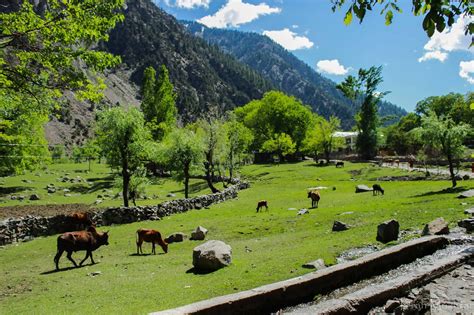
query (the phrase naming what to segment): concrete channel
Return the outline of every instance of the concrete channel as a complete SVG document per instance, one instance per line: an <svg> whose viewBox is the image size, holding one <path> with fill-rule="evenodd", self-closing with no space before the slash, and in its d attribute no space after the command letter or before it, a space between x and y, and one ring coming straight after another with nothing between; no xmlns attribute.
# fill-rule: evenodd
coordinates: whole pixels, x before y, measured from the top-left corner
<svg viewBox="0 0 474 315"><path fill-rule="evenodd" d="M176 308L153 313L154 315L175 314L268 314L278 312L288 307L311 302L315 296L327 294L332 291L387 272L402 265L411 263L417 259L432 254L441 249L445 248L450 242L448 238L440 236L429 236L420 238L387 248L346 263L339 264L314 272L305 275L233 294L222 296ZM356 292L349 296L333 300L319 309L316 313L333 314L346 314L342 310L349 310L347 314L364 312L371 307L382 303L393 295L441 275L473 258L474 251L466 251L465 253L449 257L432 267L411 275L411 279L397 279L405 284L400 284L398 289L394 289L396 283L382 284L374 290L368 289ZM315 309L310 312L315 314Z"/></svg>

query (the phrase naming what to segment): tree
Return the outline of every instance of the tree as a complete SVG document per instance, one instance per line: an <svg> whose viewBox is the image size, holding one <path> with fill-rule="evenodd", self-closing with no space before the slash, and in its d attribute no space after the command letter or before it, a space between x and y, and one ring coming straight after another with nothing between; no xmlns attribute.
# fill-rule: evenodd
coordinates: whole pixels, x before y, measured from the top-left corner
<svg viewBox="0 0 474 315"><path fill-rule="evenodd" d="M391 126L387 127L385 131L386 137L386 147L391 150L395 151L397 155L415 154L421 148L422 144L420 140L416 135L416 128L419 128L421 125L421 117L414 113L410 113L400 119L398 123Z"/></svg>
<svg viewBox="0 0 474 315"><path fill-rule="evenodd" d="M18 173L24 170L31 170L36 168L41 165L50 161L50 155L47 142L44 136L43 126L48 120L47 110L37 110L32 99L27 97L22 99L17 95L0 95L0 175L3 176Z"/></svg>
<svg viewBox="0 0 474 315"><path fill-rule="evenodd" d="M84 97L95 99L99 98L98 88L101 82L92 80L77 66L77 62L86 65L90 71L101 71L120 62L120 58L102 51L91 49L91 46L99 41L108 39L108 31L114 27L117 22L123 20L123 15L119 13L124 0L100 0L42 1L34 6L30 1L23 1L17 0L1 6L0 13L0 73L1 93L24 93L38 99L38 95L53 91L57 97L59 92L65 89L74 90Z"/></svg>
<svg viewBox="0 0 474 315"><path fill-rule="evenodd" d="M470 106L474 101L474 93L471 92L464 96L464 95L456 93L451 93L446 95L429 97L417 103L416 109L415 110L418 115L429 115L431 111L439 117L443 116L452 118L457 123L461 123L461 122L469 124L474 128L474 110L471 110Z"/></svg>
<svg viewBox="0 0 474 315"><path fill-rule="evenodd" d="M143 166L144 161L147 160L151 137L148 130L145 127L145 123L142 112L135 108L130 108L128 111L120 107L116 107L99 113L97 127L98 143L107 158L108 163L113 167L117 167L121 170L122 182L122 191L124 204L125 208L129 206L130 181L133 175L140 170Z"/></svg>
<svg viewBox="0 0 474 315"><path fill-rule="evenodd" d="M456 187L457 184L454 172L454 163L461 156L464 151L463 141L469 131L470 127L469 125L462 123L455 123L453 119L449 117L439 117L434 113L431 114L422 118L421 136L427 144L439 149L446 159L447 159L452 183L452 187Z"/></svg>
<svg viewBox="0 0 474 315"><path fill-rule="evenodd" d="M56 100L63 90L73 90L78 97L96 101L101 97L100 91L104 86L101 79L94 74L119 63L121 58L91 48L96 42L108 39L108 31L124 18L118 11L123 6L123 0L22 1L21 0L3 1L0 7L0 150L0 167L3 172L11 173L34 168L41 164L41 160L46 161L47 145L44 136L44 127L53 106L58 106ZM85 65L89 70L87 74L81 69Z"/></svg>
<svg viewBox="0 0 474 315"><path fill-rule="evenodd" d="M234 170L242 160L241 155L247 151L251 144L254 138L250 129L238 121L233 113L229 113L230 116L224 127L227 138L228 144L228 155L226 160L229 170L229 181L234 175Z"/></svg>
<svg viewBox="0 0 474 315"><path fill-rule="evenodd" d="M195 130L202 140L205 159L204 164L206 181L207 181L209 187L213 193L220 192L213 184L213 179L216 167L216 161L221 161L226 154L227 146L225 135L223 131L223 123L218 119L213 117L212 113L208 118L198 120L195 125Z"/></svg>
<svg viewBox="0 0 474 315"><path fill-rule="evenodd" d="M330 160L330 155L334 150L343 146L342 138L335 138L334 134L340 127L340 121L337 117L333 116L330 117L329 121L325 120L323 117L315 115L314 121L314 126L309 131L304 143L304 146L307 152L315 153L316 152L322 152L328 165Z"/></svg>
<svg viewBox="0 0 474 315"><path fill-rule="evenodd" d="M275 134L273 138L264 142L261 149L265 152L278 154L280 161L283 161L286 156L292 154L296 152L296 144L292 140L290 136L284 133Z"/></svg>
<svg viewBox="0 0 474 315"><path fill-rule="evenodd" d="M172 84L169 78L169 73L166 66L162 65L159 72L158 80L156 80L156 72L152 66L145 69L142 93L142 99L141 108L148 126L152 132L153 138L156 140L160 140L176 125L177 117L176 99L177 97Z"/></svg>
<svg viewBox="0 0 474 315"><path fill-rule="evenodd" d="M356 117L357 128L359 133L356 144L359 154L365 159L373 158L377 152L377 128L379 124L377 103L389 92L377 92L377 86L384 81L381 75L382 67L372 67L367 70L363 69L359 69L358 78L349 75L344 81L336 87L343 92L345 96L353 100L362 98L362 103L361 108Z"/></svg>
<svg viewBox="0 0 474 315"><path fill-rule="evenodd" d="M100 156L100 149L97 144L97 140L95 139L89 139L86 143L82 148L82 153L83 157L87 159L88 163L88 167L89 173L91 170L91 161L94 160Z"/></svg>
<svg viewBox="0 0 474 315"><path fill-rule="evenodd" d="M446 26L451 26L455 21L455 16L463 15L470 17L473 15L472 0L460 0L456 1L448 0L412 0L412 11L415 16L424 15L422 25L423 29L430 38L435 31L442 32ZM385 14L385 24L389 25L392 23L394 12L402 12L401 8L397 5L397 0L332 0L333 6L333 11L342 8L348 1L349 5L344 18L344 23L347 25L351 23L353 18L353 12L362 24L367 11L371 11L377 6L382 6L381 14ZM465 34L474 34L474 23L471 19L465 31ZM472 46L474 42L474 36L471 45Z"/></svg>
<svg viewBox="0 0 474 315"><path fill-rule="evenodd" d="M253 149L260 150L264 142L274 139L274 136L283 133L289 136L294 144L297 151L299 150L306 134L307 129L312 119L312 113L310 108L304 105L294 97L288 96L281 92L276 91L272 91L265 94L261 100L255 100L242 107L238 108L234 111L238 120L242 122L245 126L252 130L254 137Z"/></svg>
<svg viewBox="0 0 474 315"><path fill-rule="evenodd" d="M174 171L174 175L177 180L183 180L185 188L185 198L189 198L189 181L191 173L196 170L199 169L202 164L204 159L203 152L203 144L200 137L197 136L195 132L185 128L176 128L167 135L163 141L164 155L166 161L170 168Z"/></svg>

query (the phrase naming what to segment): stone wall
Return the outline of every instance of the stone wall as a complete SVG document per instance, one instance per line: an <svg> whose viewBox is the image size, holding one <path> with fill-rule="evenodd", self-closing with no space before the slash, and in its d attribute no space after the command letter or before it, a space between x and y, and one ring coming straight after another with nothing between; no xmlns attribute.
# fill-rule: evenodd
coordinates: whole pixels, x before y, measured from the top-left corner
<svg viewBox="0 0 474 315"><path fill-rule="evenodd" d="M218 193L199 196L193 198L172 200L153 206L119 207L111 207L91 213L94 222L99 226L129 223L148 220L159 220L163 217L178 213L185 212L194 209L199 210L207 207L213 204L219 203L231 199L236 198L239 190L248 188L250 183L234 181L234 185L229 187ZM21 218L8 219L0 222L0 245L9 244L15 242L31 240L35 237L52 235L62 233L71 228L70 218L65 215L50 216L52 217L29 216Z"/></svg>

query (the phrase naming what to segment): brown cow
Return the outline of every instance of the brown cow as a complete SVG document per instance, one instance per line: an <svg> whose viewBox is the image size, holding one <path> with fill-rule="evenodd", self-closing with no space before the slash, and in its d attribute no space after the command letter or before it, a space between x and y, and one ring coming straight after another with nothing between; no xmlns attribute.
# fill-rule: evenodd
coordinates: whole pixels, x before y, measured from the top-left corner
<svg viewBox="0 0 474 315"><path fill-rule="evenodd" d="M75 267L79 267L76 263L72 258L72 253L79 251L87 251L85 258L79 263L80 267L89 256L93 264L95 264L93 259L92 252L98 248L103 245L108 245L108 232L101 233L96 231L95 227L91 226L86 231L67 232L59 236L57 240L57 253L54 258L54 261L56 265L56 270L59 270L59 265L58 267L59 260L64 251L68 252L67 253L67 258L73 263Z"/></svg>
<svg viewBox="0 0 474 315"><path fill-rule="evenodd" d="M166 254L168 251L168 243L162 239L161 233L159 231L151 229L140 229L136 231L137 235L137 254L143 254L142 245L143 241L152 243L152 253L156 255L155 247L155 243L158 243Z"/></svg>
<svg viewBox="0 0 474 315"><path fill-rule="evenodd" d="M85 230L90 226L94 226L95 228L95 223L92 219L90 214L86 212L75 212L69 215L68 215L66 220L67 224L65 230L68 231L72 231Z"/></svg>
<svg viewBox="0 0 474 315"><path fill-rule="evenodd" d="M268 212L268 204L266 200L262 200L258 202L256 210L258 213L260 209L264 207L265 207Z"/></svg>
<svg viewBox="0 0 474 315"><path fill-rule="evenodd" d="M318 208L318 206L320 199L320 194L318 190L312 190L308 192L308 198L311 198L312 202L312 208Z"/></svg>

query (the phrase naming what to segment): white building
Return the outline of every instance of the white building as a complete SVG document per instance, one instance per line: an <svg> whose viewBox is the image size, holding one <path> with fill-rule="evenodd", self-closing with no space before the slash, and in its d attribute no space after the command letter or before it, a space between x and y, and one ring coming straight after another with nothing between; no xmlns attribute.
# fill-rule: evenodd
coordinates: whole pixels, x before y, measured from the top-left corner
<svg viewBox="0 0 474 315"><path fill-rule="evenodd" d="M358 137L358 132L346 132L338 131L333 134L333 136L336 138L344 138L345 140L346 148L350 149L351 150L355 150L357 135Z"/></svg>

